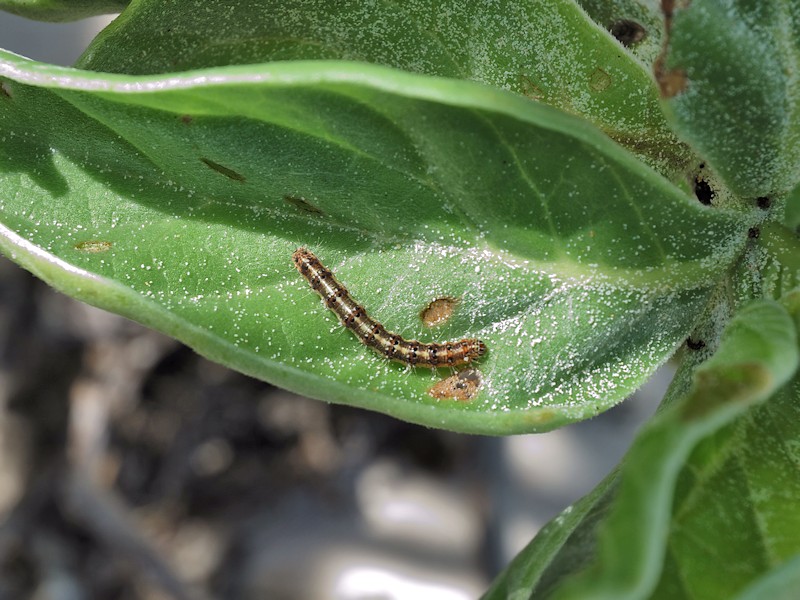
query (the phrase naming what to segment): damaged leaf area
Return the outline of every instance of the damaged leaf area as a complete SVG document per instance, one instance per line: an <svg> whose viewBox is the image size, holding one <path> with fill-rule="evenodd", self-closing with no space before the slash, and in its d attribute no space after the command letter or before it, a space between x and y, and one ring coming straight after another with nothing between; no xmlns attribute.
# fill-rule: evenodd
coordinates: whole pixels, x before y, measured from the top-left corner
<svg viewBox="0 0 800 600"><path fill-rule="evenodd" d="M594 415L626 397L682 344L724 273L748 242L752 216L701 205L584 122L519 96L472 82L440 79L379 67L333 61L230 67L165 76L131 77L56 68L3 53L0 69L5 95L0 98L2 251L64 292L164 331L220 363L312 397L374 409L414 422L461 431L500 434L544 430ZM301 245L312 250L385 329L424 343L478 337L489 349L476 365L481 377L468 379L469 402L443 401L429 391L454 373L409 368L375 355L339 324L292 266L291 254ZM423 323L419 312L438 298L460 299L451 317L433 330Z"/></svg>
<svg viewBox="0 0 800 600"><path fill-rule="evenodd" d="M668 44L665 49L664 79L667 115L676 132L713 166L733 192L742 197L784 196L800 182L800 80L797 75L800 52L800 3L775 0L758 2L711 0L694 0L685 7L676 7L671 16Z"/></svg>

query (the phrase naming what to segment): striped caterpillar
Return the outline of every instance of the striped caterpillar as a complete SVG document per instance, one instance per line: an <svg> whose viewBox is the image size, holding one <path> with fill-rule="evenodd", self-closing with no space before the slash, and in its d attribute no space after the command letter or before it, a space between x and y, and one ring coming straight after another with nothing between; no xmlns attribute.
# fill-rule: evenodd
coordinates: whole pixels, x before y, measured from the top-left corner
<svg viewBox="0 0 800 600"><path fill-rule="evenodd" d="M413 366L420 366L433 369L468 364L485 354L487 349L482 341L471 338L445 343L424 343L414 340L407 340L395 333L387 331L383 326L368 315L363 307L352 298L345 286L338 282L333 275L312 252L304 248L298 248L293 255L294 264L300 273L321 297L329 309L335 313L343 325L354 333L361 342L387 358Z"/></svg>

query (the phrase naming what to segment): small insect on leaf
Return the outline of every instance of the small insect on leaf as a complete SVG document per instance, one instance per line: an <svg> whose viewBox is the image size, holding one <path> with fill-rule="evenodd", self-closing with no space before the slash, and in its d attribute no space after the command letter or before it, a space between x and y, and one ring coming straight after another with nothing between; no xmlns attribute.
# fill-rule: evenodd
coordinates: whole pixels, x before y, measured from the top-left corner
<svg viewBox="0 0 800 600"><path fill-rule="evenodd" d="M101 240L86 240L76 244L75 247L78 250L89 253L99 253L109 251L112 247L112 242Z"/></svg>

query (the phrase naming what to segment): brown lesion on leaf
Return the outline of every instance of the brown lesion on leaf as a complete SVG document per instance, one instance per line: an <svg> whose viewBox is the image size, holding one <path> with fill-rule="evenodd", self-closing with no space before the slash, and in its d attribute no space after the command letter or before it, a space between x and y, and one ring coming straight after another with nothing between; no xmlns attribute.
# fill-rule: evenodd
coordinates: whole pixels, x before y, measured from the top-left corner
<svg viewBox="0 0 800 600"><path fill-rule="evenodd" d="M600 67L596 67L589 77L589 87L596 92L602 92L609 88L613 84L613 79L609 73Z"/></svg>
<svg viewBox="0 0 800 600"><path fill-rule="evenodd" d="M432 397L438 399L452 399L460 401L468 401L476 396L482 384L482 375L478 369L470 367L463 370L458 373L436 383L428 390L428 394Z"/></svg>
<svg viewBox="0 0 800 600"><path fill-rule="evenodd" d="M610 26L609 30L612 36L618 40L625 48L630 47L644 40L647 35L646 29L638 22L628 19L619 19Z"/></svg>
<svg viewBox="0 0 800 600"><path fill-rule="evenodd" d="M291 205L304 212L320 216L325 215L324 211L311 203L302 196L287 194L283 198L286 203Z"/></svg>
<svg viewBox="0 0 800 600"><path fill-rule="evenodd" d="M458 298L448 296L438 298L429 303L420 313L420 318L426 327L432 327L440 325L447 322L451 317L457 305L460 301Z"/></svg>
<svg viewBox="0 0 800 600"><path fill-rule="evenodd" d="M687 8L691 0L662 0L662 11L665 21L663 49L654 63L654 74L659 87L662 98L668 99L684 92L688 88L689 82L685 69L680 68L667 68L665 62L669 43L674 12L676 8Z"/></svg>
<svg viewBox="0 0 800 600"><path fill-rule="evenodd" d="M80 251L90 253L100 253L109 251L112 247L112 242L103 240L86 240L75 244L74 248Z"/></svg>
<svg viewBox="0 0 800 600"><path fill-rule="evenodd" d="M180 121L184 124L188 125L193 122L193 118L191 115L185 114L180 116Z"/></svg>
<svg viewBox="0 0 800 600"><path fill-rule="evenodd" d="M524 74L520 74L519 79L521 93L528 98L532 100L539 101L543 99L545 95L542 89L528 76Z"/></svg>
<svg viewBox="0 0 800 600"><path fill-rule="evenodd" d="M11 93L10 89L5 81L0 80L0 97L3 98L12 99L13 97Z"/></svg>
<svg viewBox="0 0 800 600"><path fill-rule="evenodd" d="M224 166L209 159L201 156L200 161L213 170L235 181L241 182L245 182L245 177L234 170Z"/></svg>
<svg viewBox="0 0 800 600"><path fill-rule="evenodd" d="M659 87L662 98L668 99L676 96L684 92L688 87L688 79L685 70L678 68L668 70L664 68L663 59L663 55L655 62L655 74Z"/></svg>

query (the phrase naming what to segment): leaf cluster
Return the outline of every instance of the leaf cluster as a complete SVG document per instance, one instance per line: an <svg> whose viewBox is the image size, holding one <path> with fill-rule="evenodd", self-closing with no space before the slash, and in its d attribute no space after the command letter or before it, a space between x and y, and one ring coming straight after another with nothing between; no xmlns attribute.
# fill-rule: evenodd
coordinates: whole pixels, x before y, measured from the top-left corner
<svg viewBox="0 0 800 600"><path fill-rule="evenodd" d="M370 408L425 425L488 435L543 431L595 415L627 397L673 355L680 368L661 409L637 439L625 460L596 490L550 523L495 582L486 597L752 598L785 594L796 586L800 551L800 431L797 329L800 322L800 85L794 74L800 49L800 5L794 2L597 0L491 1L411 0L405 3L135 0L89 47L75 68L55 68L0 50L0 250L63 292L162 330L222 364L316 398ZM309 246L386 328L426 342L479 336L490 350L469 380L476 390L465 399L430 395L441 375L386 362L340 328L290 263L298 246ZM0 7L53 21L109 10L114 3L4 0ZM431 328L419 314L438 299L452 299L452 316Z"/></svg>

